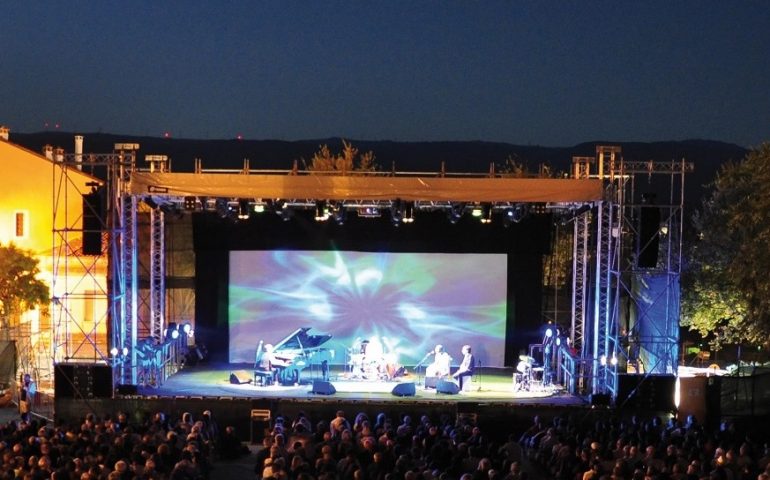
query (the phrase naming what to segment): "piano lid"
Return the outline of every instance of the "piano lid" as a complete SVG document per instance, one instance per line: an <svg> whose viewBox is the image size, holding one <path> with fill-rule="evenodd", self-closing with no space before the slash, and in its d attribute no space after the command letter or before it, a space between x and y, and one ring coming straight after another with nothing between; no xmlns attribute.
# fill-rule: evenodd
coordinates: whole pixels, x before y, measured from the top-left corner
<svg viewBox="0 0 770 480"><path fill-rule="evenodd" d="M279 342L274 347L274 352L297 350L301 351L318 347L328 341L333 336L328 334L323 334L317 335L308 333L311 327L302 327L297 329Z"/></svg>

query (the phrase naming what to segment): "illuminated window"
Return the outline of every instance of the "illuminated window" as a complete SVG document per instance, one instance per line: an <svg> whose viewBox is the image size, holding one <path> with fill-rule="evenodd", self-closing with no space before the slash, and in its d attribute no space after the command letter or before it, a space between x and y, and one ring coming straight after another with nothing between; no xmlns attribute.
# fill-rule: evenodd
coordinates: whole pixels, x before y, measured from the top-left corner
<svg viewBox="0 0 770 480"><path fill-rule="evenodd" d="M18 211L15 214L15 238L22 238L26 237L27 231L27 217L25 213L26 212Z"/></svg>

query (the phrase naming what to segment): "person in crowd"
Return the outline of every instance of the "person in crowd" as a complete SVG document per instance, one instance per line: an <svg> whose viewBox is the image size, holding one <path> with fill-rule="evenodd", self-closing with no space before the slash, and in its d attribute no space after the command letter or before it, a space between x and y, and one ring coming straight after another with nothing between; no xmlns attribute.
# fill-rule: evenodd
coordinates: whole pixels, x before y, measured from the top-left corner
<svg viewBox="0 0 770 480"><path fill-rule="evenodd" d="M21 420L28 422L30 419L32 403L35 392L34 384L29 374L23 374L21 377L19 393L19 401L18 406Z"/></svg>
<svg viewBox="0 0 770 480"><path fill-rule="evenodd" d="M386 413L358 412L352 429L341 411L332 419L302 414L306 421L292 421L276 412L273 425L254 458L256 476L302 480L348 479L357 480L438 480L443 479L520 480L526 478L568 480L585 478L619 480L645 479L676 480L751 480L768 478L768 435L762 425L731 425L728 434L694 422L670 422L665 426L656 418L645 419L641 414L629 420L617 411L567 411L550 419L536 417L529 428L508 428L498 421L491 432L474 418L449 415L434 416L420 411L404 411L395 423ZM227 450L246 452L244 444L231 427L223 428L222 437L206 436L206 421L193 419L200 413L191 411L180 417L157 413L142 421L118 413L102 416L92 413L70 425L63 422L53 427L41 420L15 421L0 426L0 479L124 479L155 480L186 479L205 480L220 467L211 463L232 461L213 454ZM285 438L298 438L287 446ZM377 418L372 426L367 419Z"/></svg>

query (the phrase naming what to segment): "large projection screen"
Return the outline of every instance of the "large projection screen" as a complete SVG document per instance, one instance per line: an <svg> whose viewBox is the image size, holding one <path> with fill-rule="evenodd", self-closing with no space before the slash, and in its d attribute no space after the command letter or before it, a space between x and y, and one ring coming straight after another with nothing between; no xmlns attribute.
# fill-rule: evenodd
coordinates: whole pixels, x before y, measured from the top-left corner
<svg viewBox="0 0 770 480"><path fill-rule="evenodd" d="M437 344L442 344L458 364L462 357L461 346L471 344L478 362L485 366L504 366L507 295L507 255L470 253L384 253L345 251L264 251L231 251L229 270L229 362L234 363L253 363L258 342L276 343L299 327L312 327L311 333L333 335L323 346L334 350L334 365L346 364L349 353L365 339L402 366L414 366Z"/></svg>

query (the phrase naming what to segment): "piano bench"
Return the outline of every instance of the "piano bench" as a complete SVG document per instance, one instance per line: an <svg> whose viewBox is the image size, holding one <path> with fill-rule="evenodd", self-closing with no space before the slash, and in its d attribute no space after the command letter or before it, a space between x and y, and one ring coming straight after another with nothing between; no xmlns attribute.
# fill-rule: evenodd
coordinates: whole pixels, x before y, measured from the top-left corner
<svg viewBox="0 0 770 480"><path fill-rule="evenodd" d="M254 371L254 385L264 386L273 385L273 372L261 371Z"/></svg>

